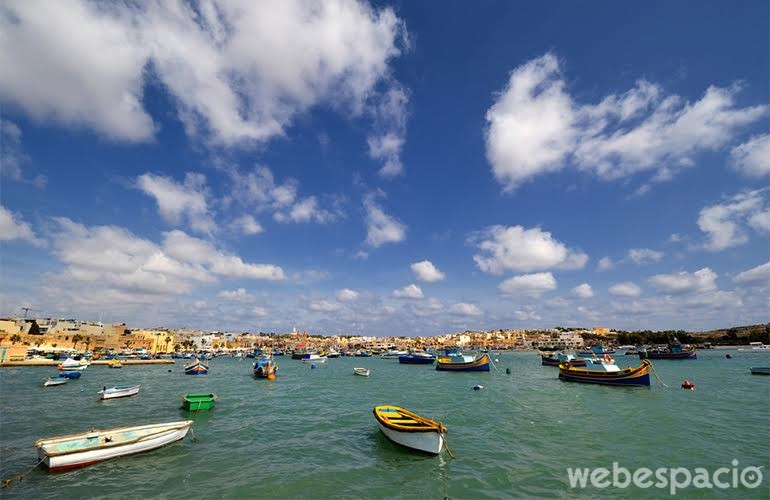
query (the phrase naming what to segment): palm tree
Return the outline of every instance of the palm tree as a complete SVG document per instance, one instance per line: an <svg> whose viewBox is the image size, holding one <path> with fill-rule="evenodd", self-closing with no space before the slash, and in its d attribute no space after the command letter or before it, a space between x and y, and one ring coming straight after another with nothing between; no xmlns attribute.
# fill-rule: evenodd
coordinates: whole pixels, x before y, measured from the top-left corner
<svg viewBox="0 0 770 500"><path fill-rule="evenodd" d="M74 334L72 338L73 345L73 349L76 348L77 343L84 339L83 338L80 334Z"/></svg>
<svg viewBox="0 0 770 500"><path fill-rule="evenodd" d="M91 337L86 337L85 341L86 347L86 352L87 350L88 352L91 341Z"/></svg>
<svg viewBox="0 0 770 500"><path fill-rule="evenodd" d="M125 341L124 342L124 346L127 350L129 348L132 342L133 341L127 340Z"/></svg>
<svg viewBox="0 0 770 500"><path fill-rule="evenodd" d="M174 352L178 352L181 348L182 346L178 343L173 346Z"/></svg>
<svg viewBox="0 0 770 500"><path fill-rule="evenodd" d="M10 338L12 345L14 345L18 342L21 341L21 337L17 334L13 334Z"/></svg>
<svg viewBox="0 0 770 500"><path fill-rule="evenodd" d="M172 340L170 336L166 336L164 340L166 345L165 352L168 352L168 348L171 341Z"/></svg>

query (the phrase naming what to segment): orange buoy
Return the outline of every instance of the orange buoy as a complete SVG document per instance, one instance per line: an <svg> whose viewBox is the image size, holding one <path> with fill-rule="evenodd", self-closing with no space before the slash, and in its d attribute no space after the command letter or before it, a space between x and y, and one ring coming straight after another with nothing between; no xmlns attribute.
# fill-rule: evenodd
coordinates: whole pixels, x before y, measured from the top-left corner
<svg viewBox="0 0 770 500"><path fill-rule="evenodd" d="M681 387L684 389L694 390L695 389L695 385L694 383L689 381L690 380L684 380Z"/></svg>
<svg viewBox="0 0 770 500"><path fill-rule="evenodd" d="M276 376L272 373L267 376L267 379L271 381L275 380Z"/></svg>

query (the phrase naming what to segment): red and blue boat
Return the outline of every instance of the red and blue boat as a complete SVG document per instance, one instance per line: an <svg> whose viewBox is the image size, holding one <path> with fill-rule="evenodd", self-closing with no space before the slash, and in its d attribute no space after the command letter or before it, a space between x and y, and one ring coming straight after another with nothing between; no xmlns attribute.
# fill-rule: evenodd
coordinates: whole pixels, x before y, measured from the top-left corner
<svg viewBox="0 0 770 500"><path fill-rule="evenodd" d="M665 347L656 348L648 350L645 347L638 352L640 359L650 359L654 360L667 359L672 360L697 359L697 354L695 348L689 348L685 349L680 342L675 342Z"/></svg>
<svg viewBox="0 0 770 500"><path fill-rule="evenodd" d="M594 384L625 386L650 386L649 372L651 364L650 360L643 360L641 365L635 368L630 367L623 369L619 368L608 354L600 360L587 359L585 367L574 367L571 362L566 362L559 365L559 378L565 381Z"/></svg>
<svg viewBox="0 0 770 500"><path fill-rule="evenodd" d="M199 359L195 359L192 363L189 364L184 367L184 373L187 375L204 375L208 373L209 366L204 363Z"/></svg>
<svg viewBox="0 0 770 500"><path fill-rule="evenodd" d="M444 356L438 356L436 364L436 370L455 371L490 371L490 359L488 353L482 353L475 356L466 356L461 354L459 350L455 349L447 349Z"/></svg>

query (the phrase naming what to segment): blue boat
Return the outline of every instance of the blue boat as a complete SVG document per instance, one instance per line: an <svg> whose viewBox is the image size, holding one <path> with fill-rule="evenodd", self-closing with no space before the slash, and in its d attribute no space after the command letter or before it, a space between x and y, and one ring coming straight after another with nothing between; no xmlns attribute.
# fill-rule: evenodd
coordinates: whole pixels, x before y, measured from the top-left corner
<svg viewBox="0 0 770 500"><path fill-rule="evenodd" d="M355 357L372 357L372 356L371 352L363 350L364 351L359 351L355 353Z"/></svg>
<svg viewBox="0 0 770 500"><path fill-rule="evenodd" d="M414 352L414 353L399 356L399 364L433 364L436 358L432 355L428 353L424 352Z"/></svg>
<svg viewBox="0 0 770 500"><path fill-rule="evenodd" d="M668 347L654 348L650 350L643 348L638 352L640 359L653 359L657 360L662 359L671 359L675 360L692 359L697 359L697 354L695 348L689 348L685 349L677 340L668 345Z"/></svg>
<svg viewBox="0 0 770 500"><path fill-rule="evenodd" d="M616 352L613 350L605 350L602 345L596 345L591 347L589 351L580 351L576 353L579 357L586 358L601 357L606 354L610 355Z"/></svg>
<svg viewBox="0 0 770 500"><path fill-rule="evenodd" d="M253 372L256 377L261 378L269 378L271 375L274 376L277 370L277 364L273 361L272 356L268 355L263 355L256 361L253 368Z"/></svg>
<svg viewBox="0 0 770 500"><path fill-rule="evenodd" d="M59 373L59 377L63 377L67 378L76 379L80 378L81 374L81 372L75 371L65 371Z"/></svg>

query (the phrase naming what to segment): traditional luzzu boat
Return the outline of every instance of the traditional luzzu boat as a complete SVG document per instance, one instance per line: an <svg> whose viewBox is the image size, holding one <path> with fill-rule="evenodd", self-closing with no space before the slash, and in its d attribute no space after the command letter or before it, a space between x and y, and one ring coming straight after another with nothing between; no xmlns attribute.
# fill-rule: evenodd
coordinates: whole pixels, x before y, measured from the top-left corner
<svg viewBox="0 0 770 500"><path fill-rule="evenodd" d="M214 408L218 397L212 393L207 394L186 394L181 397L183 402L182 407L184 410L191 411L205 410Z"/></svg>
<svg viewBox="0 0 770 500"><path fill-rule="evenodd" d="M445 446L445 435L447 431L443 424L420 416L397 406L383 405L374 407L373 412L380 430L388 439L402 446L432 454L439 454Z"/></svg>
<svg viewBox="0 0 770 500"><path fill-rule="evenodd" d="M612 355L615 352L611 350L607 350L600 344L598 345L592 346L589 350L585 351L579 351L576 353L578 357L585 358L591 358L600 357L606 354Z"/></svg>
<svg viewBox="0 0 770 500"><path fill-rule="evenodd" d="M57 377L50 377L44 382L44 386L57 386L65 384L68 380L68 378L66 377L59 376Z"/></svg>
<svg viewBox="0 0 770 500"><path fill-rule="evenodd" d="M643 360L641 365L635 368L630 367L623 369L619 368L608 354L601 359L587 359L584 367L575 367L568 361L559 365L559 378L566 381L596 384L632 386L650 386L649 372L651 364L650 360Z"/></svg>
<svg viewBox="0 0 770 500"><path fill-rule="evenodd" d="M354 367L353 370L354 374L360 376L369 377L370 374L370 370L366 368L360 367Z"/></svg>
<svg viewBox="0 0 770 500"><path fill-rule="evenodd" d="M253 372L256 377L261 378L270 378L270 375L274 377L278 367L270 355L262 355L254 364L253 368Z"/></svg>
<svg viewBox="0 0 770 500"><path fill-rule="evenodd" d="M569 361L573 366L581 367L586 365L585 359L577 357L571 354L561 353L552 354L547 355L541 355L541 364L545 366L553 366L558 367L562 363Z"/></svg>
<svg viewBox="0 0 770 500"><path fill-rule="evenodd" d="M68 372L75 371L82 371L86 369L89 365L87 362L79 361L68 357L65 361L58 366L59 371L64 371Z"/></svg>
<svg viewBox="0 0 770 500"><path fill-rule="evenodd" d="M301 360L305 363L325 363L328 357L317 354L306 353Z"/></svg>
<svg viewBox="0 0 770 500"><path fill-rule="evenodd" d="M463 355L456 349L447 349L444 356L437 357L436 370L457 371L490 371L490 359L488 353L482 353L475 356L467 356Z"/></svg>
<svg viewBox="0 0 770 500"><path fill-rule="evenodd" d="M652 360L667 359L679 360L686 359L697 359L697 354L695 348L689 348L685 349L677 340L666 347L664 347L647 350L646 348L642 348L638 353L640 359L654 359Z"/></svg>
<svg viewBox="0 0 770 500"><path fill-rule="evenodd" d="M425 352L412 352L412 353L404 355L399 356L399 364L433 364L436 359L432 354Z"/></svg>
<svg viewBox="0 0 770 500"><path fill-rule="evenodd" d="M108 363L108 368L119 369L123 367L123 364L116 358L112 358Z"/></svg>
<svg viewBox="0 0 770 500"><path fill-rule="evenodd" d="M188 420L175 422L102 430L93 430L86 432L37 440L35 444L40 459L52 471L85 466L98 462L118 457L152 450L181 439L186 435L193 421Z"/></svg>
<svg viewBox="0 0 770 500"><path fill-rule="evenodd" d="M756 366L754 367L750 367L750 370L752 374L757 375L770 375L770 366Z"/></svg>
<svg viewBox="0 0 770 500"><path fill-rule="evenodd" d="M109 388L104 387L101 391L98 392L101 400L113 399L117 398L133 396L138 394L141 386L137 385L135 386L117 386Z"/></svg>
<svg viewBox="0 0 770 500"><path fill-rule="evenodd" d="M187 375L203 375L208 374L209 366L205 364L199 359L195 359L192 363L184 366L184 373Z"/></svg>

